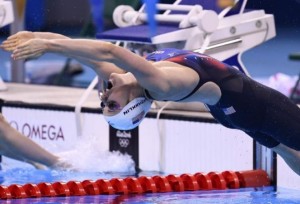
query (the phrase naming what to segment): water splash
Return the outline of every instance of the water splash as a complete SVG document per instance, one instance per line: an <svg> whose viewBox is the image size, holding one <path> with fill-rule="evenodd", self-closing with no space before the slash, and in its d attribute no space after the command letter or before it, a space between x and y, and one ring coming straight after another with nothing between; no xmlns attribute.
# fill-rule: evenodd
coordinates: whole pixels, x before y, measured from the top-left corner
<svg viewBox="0 0 300 204"><path fill-rule="evenodd" d="M96 139L90 138L87 140L79 139L75 146L73 150L57 153L61 158L71 164L74 169L78 171L93 172L106 172L135 173L135 164L131 156L127 154L123 154L119 152L111 152L103 150L103 148L99 147L99 141Z"/></svg>

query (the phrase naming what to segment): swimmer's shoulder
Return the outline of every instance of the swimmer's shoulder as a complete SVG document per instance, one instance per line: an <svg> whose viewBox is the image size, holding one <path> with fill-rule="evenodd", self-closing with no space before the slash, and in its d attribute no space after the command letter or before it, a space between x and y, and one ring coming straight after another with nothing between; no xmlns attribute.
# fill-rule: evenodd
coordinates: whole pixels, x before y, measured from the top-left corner
<svg viewBox="0 0 300 204"><path fill-rule="evenodd" d="M170 61L159 61L155 62L152 62L153 65L157 68L163 68L170 67L183 68L187 66L182 65L181 64Z"/></svg>

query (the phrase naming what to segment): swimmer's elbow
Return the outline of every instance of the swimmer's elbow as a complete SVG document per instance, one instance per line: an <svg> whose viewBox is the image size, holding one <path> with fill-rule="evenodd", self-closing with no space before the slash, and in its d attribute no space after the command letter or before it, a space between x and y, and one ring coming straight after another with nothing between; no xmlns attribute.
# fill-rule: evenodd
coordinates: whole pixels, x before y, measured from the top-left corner
<svg viewBox="0 0 300 204"><path fill-rule="evenodd" d="M101 41L100 40L95 48L94 46L94 53L99 56L97 58L104 61L111 62L113 61L115 57L114 56L114 50L116 46L113 44L109 42Z"/></svg>

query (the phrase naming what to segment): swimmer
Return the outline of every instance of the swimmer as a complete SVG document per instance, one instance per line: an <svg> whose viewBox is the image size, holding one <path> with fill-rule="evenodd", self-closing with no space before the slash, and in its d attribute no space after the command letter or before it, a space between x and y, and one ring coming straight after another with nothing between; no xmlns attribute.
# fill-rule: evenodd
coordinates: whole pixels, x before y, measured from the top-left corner
<svg viewBox="0 0 300 204"><path fill-rule="evenodd" d="M0 154L7 157L28 163L39 169L43 169L47 167L51 169L62 169L71 168L71 165L57 156L54 155L47 151L31 140L17 131L16 129L12 128L8 122L5 119L1 113L0 116Z"/></svg>
<svg viewBox="0 0 300 204"><path fill-rule="evenodd" d="M16 60L35 58L39 57L45 53L54 53L71 57L89 66L98 74L99 78L107 82L107 89L103 95L101 104L105 118L110 125L120 130L128 130L138 126L149 110L153 100L162 101L191 102L201 102L205 104L214 118L225 127L241 130L261 144L271 149L280 155L295 173L300 174L300 108L285 96L277 91L255 81L232 66L223 63L209 56L191 51L172 49L165 49L156 51L150 54L145 58L135 54L126 49L105 41L85 39L71 39L60 35L48 33L30 33L23 31L10 37L1 44L2 49L13 52L11 56ZM22 35L31 35L31 38L24 39Z"/></svg>

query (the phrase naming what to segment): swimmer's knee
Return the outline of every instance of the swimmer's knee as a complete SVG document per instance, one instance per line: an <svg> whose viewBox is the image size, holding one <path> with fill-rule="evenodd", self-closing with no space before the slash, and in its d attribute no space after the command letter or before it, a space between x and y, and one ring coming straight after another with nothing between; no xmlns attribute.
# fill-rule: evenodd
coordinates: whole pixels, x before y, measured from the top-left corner
<svg viewBox="0 0 300 204"><path fill-rule="evenodd" d="M282 143L280 143L280 144L271 148L271 150L275 151L275 152L277 151L284 150L288 150L299 151L300 153L300 146L298 145L299 146L291 145L286 145Z"/></svg>
<svg viewBox="0 0 300 204"><path fill-rule="evenodd" d="M295 154L299 155L299 153L300 149L298 149L292 148L281 143L275 147L271 148L271 150L272 150L278 154L283 157L290 157L291 155L295 155Z"/></svg>

